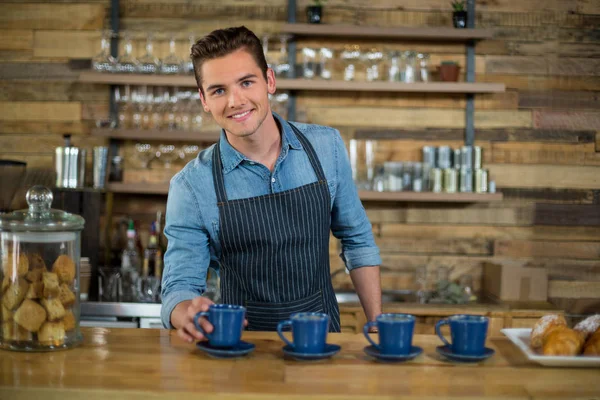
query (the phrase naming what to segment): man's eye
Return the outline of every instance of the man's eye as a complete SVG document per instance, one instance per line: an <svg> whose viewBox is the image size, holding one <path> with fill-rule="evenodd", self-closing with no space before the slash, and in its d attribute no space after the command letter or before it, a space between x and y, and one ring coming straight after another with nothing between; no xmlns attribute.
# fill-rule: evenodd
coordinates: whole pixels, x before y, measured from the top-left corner
<svg viewBox="0 0 600 400"><path fill-rule="evenodd" d="M215 89L217 90L213 91L213 95L220 95L224 93L224 89Z"/></svg>
<svg viewBox="0 0 600 400"><path fill-rule="evenodd" d="M248 87L252 85L252 81L243 81L242 84L244 87Z"/></svg>

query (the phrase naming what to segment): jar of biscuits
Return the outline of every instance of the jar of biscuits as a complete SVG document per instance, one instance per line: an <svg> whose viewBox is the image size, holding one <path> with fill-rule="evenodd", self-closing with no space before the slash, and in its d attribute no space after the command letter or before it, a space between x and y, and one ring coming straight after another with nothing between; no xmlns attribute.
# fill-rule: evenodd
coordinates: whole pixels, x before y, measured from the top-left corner
<svg viewBox="0 0 600 400"><path fill-rule="evenodd" d="M83 217L58 210L51 209L52 193L48 188L41 186L34 186L27 192L26 199L30 209L0 215L0 276L2 284L0 294L0 313L1 317L0 348L21 351L49 351L71 348L81 343L82 339L79 326L80 312L79 291L80 235L84 225Z"/></svg>

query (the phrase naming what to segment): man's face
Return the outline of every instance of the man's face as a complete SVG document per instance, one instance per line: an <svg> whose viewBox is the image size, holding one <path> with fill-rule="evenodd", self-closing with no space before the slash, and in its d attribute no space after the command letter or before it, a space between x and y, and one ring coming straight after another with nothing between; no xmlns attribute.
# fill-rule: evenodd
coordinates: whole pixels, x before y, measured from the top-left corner
<svg viewBox="0 0 600 400"><path fill-rule="evenodd" d="M202 87L205 95L200 94L205 111L210 112L217 123L229 133L237 137L247 137L259 130L266 117L271 113L268 95L275 93L275 80L272 69L268 69L266 82L261 70L251 55L244 48L220 58L207 61L202 65Z"/></svg>

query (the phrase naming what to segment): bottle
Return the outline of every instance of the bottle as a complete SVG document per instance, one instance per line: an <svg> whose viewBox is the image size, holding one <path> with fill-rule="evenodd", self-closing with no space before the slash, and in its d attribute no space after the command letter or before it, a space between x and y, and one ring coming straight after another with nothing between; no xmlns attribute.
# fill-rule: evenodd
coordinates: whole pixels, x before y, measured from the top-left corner
<svg viewBox="0 0 600 400"><path fill-rule="evenodd" d="M157 213L156 222L156 234L158 241L158 245L161 251L161 254L163 257L167 249L167 240L163 230L163 215L162 211L158 211Z"/></svg>
<svg viewBox="0 0 600 400"><path fill-rule="evenodd" d="M160 248L158 244L158 240L156 226L156 222L153 222L150 231L149 241L148 245L144 251L144 255L142 273L142 277L161 277L162 271L162 253Z"/></svg>
<svg viewBox="0 0 600 400"><path fill-rule="evenodd" d="M128 224L127 235L127 243L125 248L123 251L121 259L121 266L122 270L133 271L139 272L141 268L140 257L136 244L136 233L133 220L130 220Z"/></svg>

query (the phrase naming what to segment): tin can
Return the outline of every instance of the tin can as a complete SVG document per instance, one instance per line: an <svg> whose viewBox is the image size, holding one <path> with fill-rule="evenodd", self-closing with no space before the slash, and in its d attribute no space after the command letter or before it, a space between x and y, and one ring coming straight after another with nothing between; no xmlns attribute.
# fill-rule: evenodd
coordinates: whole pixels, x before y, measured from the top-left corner
<svg viewBox="0 0 600 400"><path fill-rule="evenodd" d="M450 147L446 146L441 146L437 148L437 163L436 167L441 169L443 170L444 169L451 168L451 151Z"/></svg>
<svg viewBox="0 0 600 400"><path fill-rule="evenodd" d="M496 193L496 185L495 181L488 181L488 192L491 193Z"/></svg>
<svg viewBox="0 0 600 400"><path fill-rule="evenodd" d="M473 168L476 169L482 169L482 148L479 146L474 146L473 149Z"/></svg>
<svg viewBox="0 0 600 400"><path fill-rule="evenodd" d="M455 193L457 190L457 175L458 177L457 170L456 170L452 168L446 168L448 169L444 169L444 178L443 180L444 192L449 193Z"/></svg>
<svg viewBox="0 0 600 400"><path fill-rule="evenodd" d="M442 192L442 170L438 168L432 168L430 171L430 180L429 178L430 190L433 192L439 193Z"/></svg>
<svg viewBox="0 0 600 400"><path fill-rule="evenodd" d="M488 191L488 171L484 169L476 169L475 172L475 192L478 193L487 193Z"/></svg>
<svg viewBox="0 0 600 400"><path fill-rule="evenodd" d="M470 168L466 168L464 167L460 169L460 192L464 192L466 193L473 192L473 172Z"/></svg>
<svg viewBox="0 0 600 400"><path fill-rule="evenodd" d="M423 163L426 164L430 165L431 167L435 167L436 161L436 147L432 146L424 146L422 149Z"/></svg>
<svg viewBox="0 0 600 400"><path fill-rule="evenodd" d="M466 168L470 169L473 168L473 147L471 146L464 146L462 147L461 158L461 168Z"/></svg>
<svg viewBox="0 0 600 400"><path fill-rule="evenodd" d="M461 149L454 149L453 152L453 167L456 169L460 169L462 164L461 161L462 157L461 156Z"/></svg>

